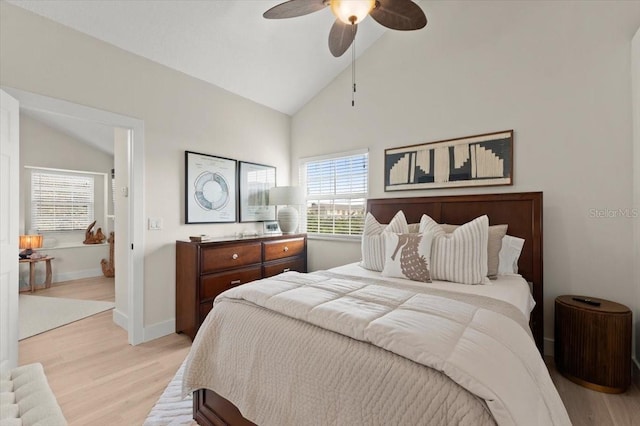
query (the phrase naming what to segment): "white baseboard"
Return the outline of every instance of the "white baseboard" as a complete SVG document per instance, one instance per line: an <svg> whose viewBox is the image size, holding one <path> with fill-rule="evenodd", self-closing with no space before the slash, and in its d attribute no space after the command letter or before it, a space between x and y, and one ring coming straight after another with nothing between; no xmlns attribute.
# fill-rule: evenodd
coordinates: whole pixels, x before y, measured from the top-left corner
<svg viewBox="0 0 640 426"><path fill-rule="evenodd" d="M544 356L549 356L553 357L554 355L554 339L549 338L545 338L543 339L544 347Z"/></svg>
<svg viewBox="0 0 640 426"><path fill-rule="evenodd" d="M128 331L128 319L127 315L126 315L119 310L114 308L113 311L113 322L117 325L122 328L126 331Z"/></svg>
<svg viewBox="0 0 640 426"><path fill-rule="evenodd" d="M54 271L52 278L52 282L55 283L73 280L89 278L103 276L103 272L100 268L94 269L90 269L60 273L55 273L55 269L53 267ZM44 273L42 277L44 279Z"/></svg>
<svg viewBox="0 0 640 426"><path fill-rule="evenodd" d="M175 332L175 319L165 321L161 322L145 327L143 331L143 341L145 342L153 340L164 336L169 335Z"/></svg>

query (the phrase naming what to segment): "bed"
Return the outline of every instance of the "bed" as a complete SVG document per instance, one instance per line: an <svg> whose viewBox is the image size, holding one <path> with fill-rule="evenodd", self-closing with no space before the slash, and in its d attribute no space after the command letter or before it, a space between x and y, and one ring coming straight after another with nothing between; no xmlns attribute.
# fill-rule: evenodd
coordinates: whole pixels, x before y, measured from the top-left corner
<svg viewBox="0 0 640 426"><path fill-rule="evenodd" d="M503 277L489 286L463 286L461 291L452 291L451 284L434 282L429 288L399 279L384 279L353 264L310 274L289 273L236 288L224 293L201 328L187 361L182 392L194 394L194 418L202 425L242 425L267 424L426 424L469 424L571 424L537 350L542 351L542 192L386 199L369 199L366 208L382 223L388 223L400 209L409 223L418 223L424 213L439 223L462 224L486 214L492 224L508 224L508 234L526 240L518 263L520 277ZM436 318L450 321L426 331L410 330L413 319L404 317L408 300L414 301L411 314L433 319L446 304L452 310ZM378 292L384 293L385 322L368 320L369 301L381 297ZM484 371L483 362L511 366L508 378L496 373L486 379L490 384L477 381ZM512 318L479 338L475 332L504 317ZM443 340L443 357L431 346L430 339ZM331 307L327 314L317 315L335 297L335 306L346 305L346 310ZM513 382L533 382L514 391L508 388ZM468 350L475 345L480 345L478 360ZM520 356L517 366L510 357L512 351ZM353 294L365 294L366 298L353 301ZM397 332L394 324L410 325ZM509 290L496 297L502 287ZM283 311L272 311L274 303ZM442 330L454 330L442 337Z"/></svg>

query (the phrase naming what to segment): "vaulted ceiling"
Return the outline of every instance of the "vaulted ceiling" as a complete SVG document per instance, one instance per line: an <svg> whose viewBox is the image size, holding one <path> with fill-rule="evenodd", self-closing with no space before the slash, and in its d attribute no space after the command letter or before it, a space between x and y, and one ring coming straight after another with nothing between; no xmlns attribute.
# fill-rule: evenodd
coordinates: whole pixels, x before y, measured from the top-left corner
<svg viewBox="0 0 640 426"><path fill-rule="evenodd" d="M131 52L210 83L286 114L293 115L346 68L350 66L351 57L350 50L339 59L332 56L328 48L328 35L335 18L329 9L292 19L268 20L262 17L263 12L284 0L174 0L168 1L146 0L8 0L8 2ZM387 30L368 17L359 27L356 39L356 51L359 56Z"/></svg>

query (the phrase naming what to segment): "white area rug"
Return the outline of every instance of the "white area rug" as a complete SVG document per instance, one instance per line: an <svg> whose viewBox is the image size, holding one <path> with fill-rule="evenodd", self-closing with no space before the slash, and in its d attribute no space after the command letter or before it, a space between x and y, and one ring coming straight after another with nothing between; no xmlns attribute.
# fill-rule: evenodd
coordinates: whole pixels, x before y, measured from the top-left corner
<svg viewBox="0 0 640 426"><path fill-rule="evenodd" d="M185 362L183 362L176 374L150 412L143 426L176 426L183 425L196 426L199 424L193 420L193 401L191 396L184 399L181 398L183 370L184 372Z"/></svg>
<svg viewBox="0 0 640 426"><path fill-rule="evenodd" d="M27 295L19 295L19 340L24 339L96 314L114 308L114 303L102 301L84 300Z"/></svg>

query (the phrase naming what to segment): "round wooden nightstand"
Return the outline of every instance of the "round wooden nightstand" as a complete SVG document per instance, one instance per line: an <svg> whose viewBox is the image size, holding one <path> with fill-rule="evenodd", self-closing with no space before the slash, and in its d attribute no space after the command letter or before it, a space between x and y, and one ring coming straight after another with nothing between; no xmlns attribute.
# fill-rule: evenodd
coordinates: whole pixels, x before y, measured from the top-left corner
<svg viewBox="0 0 640 426"><path fill-rule="evenodd" d="M557 297L555 301L555 363L558 371L573 382L594 390L609 393L622 393L629 387L631 379L632 314L627 306L607 300L582 296L566 295ZM576 299L589 300L600 305L595 306Z"/></svg>

